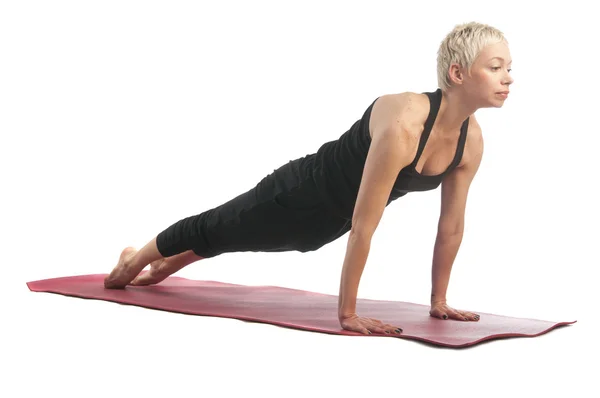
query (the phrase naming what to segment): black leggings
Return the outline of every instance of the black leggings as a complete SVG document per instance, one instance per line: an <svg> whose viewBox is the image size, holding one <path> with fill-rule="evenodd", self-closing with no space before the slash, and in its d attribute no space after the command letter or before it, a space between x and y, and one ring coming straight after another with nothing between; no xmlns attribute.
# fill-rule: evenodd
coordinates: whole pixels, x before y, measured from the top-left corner
<svg viewBox="0 0 600 398"><path fill-rule="evenodd" d="M190 250L205 259L229 252L272 252L293 251L306 252L316 250L344 235L351 227L351 220L337 216L321 197L310 174L310 170L314 161L314 155L309 155L285 164L264 178L252 189L219 206L196 215L182 219L161 232L157 237L158 250L163 257L168 257Z"/></svg>

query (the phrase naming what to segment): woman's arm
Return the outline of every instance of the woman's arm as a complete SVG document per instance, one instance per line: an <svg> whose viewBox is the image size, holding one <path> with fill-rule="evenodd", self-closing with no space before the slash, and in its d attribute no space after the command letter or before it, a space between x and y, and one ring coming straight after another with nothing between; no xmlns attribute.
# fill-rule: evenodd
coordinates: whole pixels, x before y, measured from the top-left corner
<svg viewBox="0 0 600 398"><path fill-rule="evenodd" d="M409 107L403 107L406 111L398 113L393 117L389 117L389 122L383 123L373 131L373 137L365 165L352 219L352 228L350 232L341 277L338 310L339 319L343 327L348 328L353 326L344 325L344 320L357 318L356 311L356 303L359 284L369 253L372 237L380 221L393 186L401 169L411 163L414 150L417 144L417 136L410 131L412 124L408 122L411 116ZM359 327L355 330L365 333L369 332L358 321Z"/></svg>
<svg viewBox="0 0 600 398"><path fill-rule="evenodd" d="M441 194L441 208L435 245L432 268L432 281L431 304L446 303L446 295L452 267L462 241L464 229L464 221L468 194L470 186L479 168L483 153L483 140L480 127L476 125L469 133L472 138L472 147L470 151L468 161L462 166L455 169L442 181Z"/></svg>

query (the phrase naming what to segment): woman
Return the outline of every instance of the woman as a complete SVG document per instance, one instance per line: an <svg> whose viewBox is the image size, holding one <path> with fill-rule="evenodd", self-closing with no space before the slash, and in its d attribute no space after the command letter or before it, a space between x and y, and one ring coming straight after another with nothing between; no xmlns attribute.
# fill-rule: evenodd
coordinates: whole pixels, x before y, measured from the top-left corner
<svg viewBox="0 0 600 398"><path fill-rule="evenodd" d="M148 285L158 283L192 262L229 252L250 251L276 252L293 250L303 252L315 250L349 232L340 285L338 312L340 324L344 329L364 333L402 333L402 328L356 314L356 301L359 282L369 253L371 240L387 205L409 192L432 190L441 185L442 202L432 268L431 317L477 322L479 315L450 308L445 301L451 269L462 239L468 190L481 162L483 147L482 133L473 113L480 108L503 106L513 79L509 76L511 60L508 44L502 32L490 26L473 22L456 26L440 44L437 61L438 89L434 92L389 94L377 98L351 128L337 140L323 144L317 152L292 161L267 176L252 189L222 205L176 222L139 250L129 247L122 251L117 265L105 280L105 288L123 288L127 285ZM147 264L151 265L149 272L140 274Z"/></svg>

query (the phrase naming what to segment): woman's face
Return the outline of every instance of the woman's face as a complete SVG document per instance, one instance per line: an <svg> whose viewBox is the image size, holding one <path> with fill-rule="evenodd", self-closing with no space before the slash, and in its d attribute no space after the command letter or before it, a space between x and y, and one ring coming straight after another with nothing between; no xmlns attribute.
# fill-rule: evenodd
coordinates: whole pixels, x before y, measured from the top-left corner
<svg viewBox="0 0 600 398"><path fill-rule="evenodd" d="M509 87L514 81L510 75L512 60L508 46L506 42L501 42L496 44L490 45L484 48L473 64L469 75L466 72L463 76L463 88L471 98L472 98L482 107L501 107L506 100L508 95L500 93L509 91Z"/></svg>

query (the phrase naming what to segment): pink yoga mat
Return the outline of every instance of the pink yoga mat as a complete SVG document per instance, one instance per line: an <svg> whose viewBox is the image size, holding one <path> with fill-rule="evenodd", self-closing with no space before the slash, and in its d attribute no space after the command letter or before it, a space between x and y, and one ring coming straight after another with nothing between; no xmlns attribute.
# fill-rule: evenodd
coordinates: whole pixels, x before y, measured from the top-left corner
<svg viewBox="0 0 600 398"><path fill-rule="evenodd" d="M337 321L337 296L279 287L238 285L211 281L198 281L177 277L169 277L158 285L141 287L129 286L120 290L105 289L102 282L107 274L97 274L57 278L28 282L29 290L36 292L48 292L77 297L102 300L186 314L212 316L259 322L310 331L344 335L371 337L342 329ZM387 323L401 327L403 331L402 335L372 334L376 336L411 339L446 347L467 347L489 340L508 337L534 337L548 332L557 327L577 322L556 322L503 316L474 311L482 317L478 322L470 322L437 319L429 316L429 306L407 302L357 299L357 311L359 315L379 319Z"/></svg>

